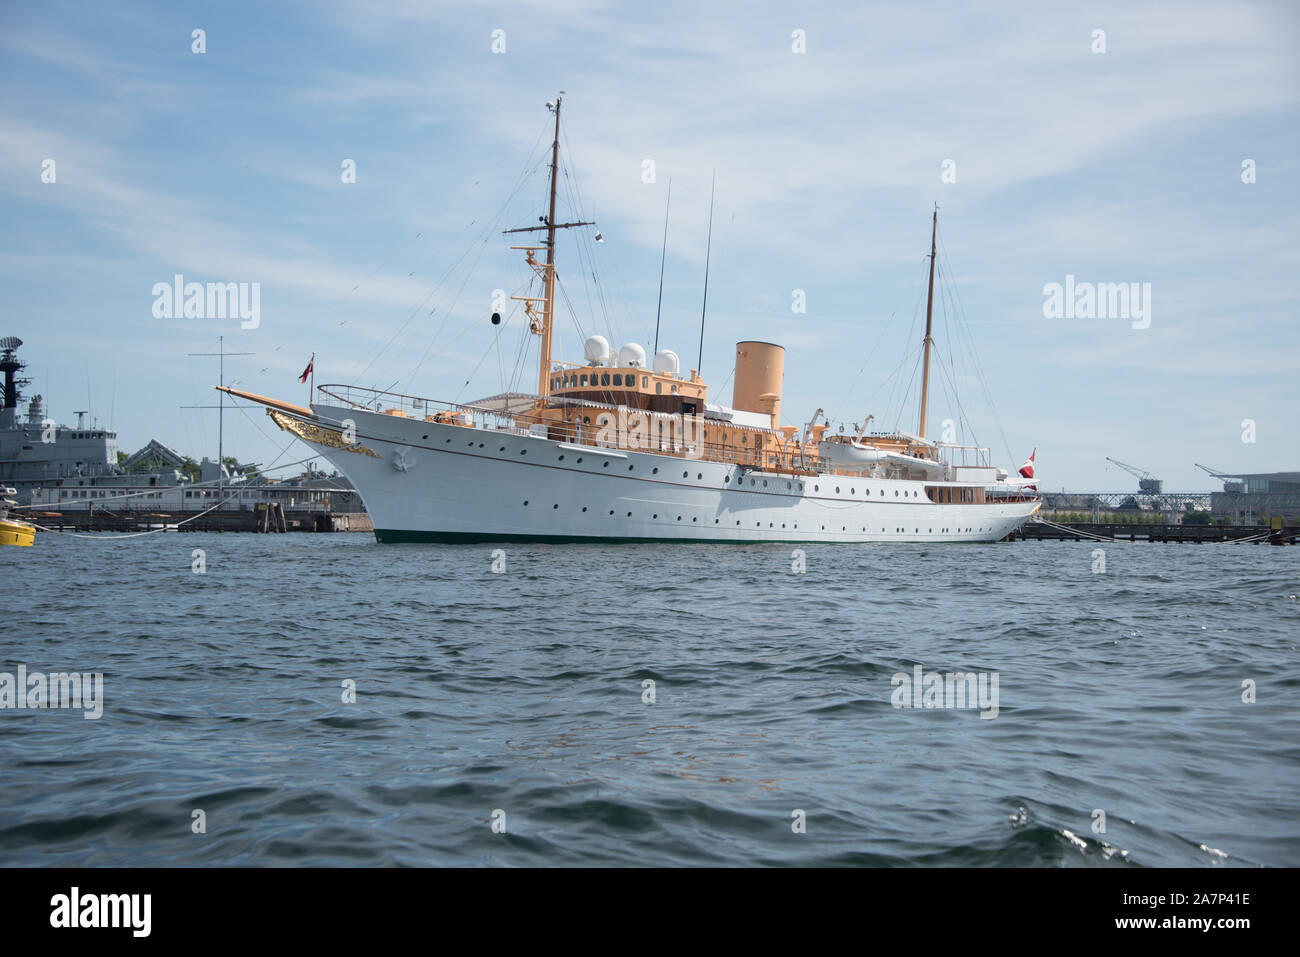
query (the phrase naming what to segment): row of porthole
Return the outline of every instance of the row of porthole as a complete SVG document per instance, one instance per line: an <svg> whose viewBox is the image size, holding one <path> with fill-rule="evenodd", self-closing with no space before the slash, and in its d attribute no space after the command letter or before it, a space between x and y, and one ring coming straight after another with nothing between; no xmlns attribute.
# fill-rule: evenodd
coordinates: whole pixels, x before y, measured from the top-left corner
<svg viewBox="0 0 1300 957"><path fill-rule="evenodd" d="M530 500L524 500L522 504L527 508L530 504ZM655 520L659 519L658 513L652 513L652 519ZM678 522L683 521L684 516L679 515L675 518ZM552 505L553 510L558 510L560 504L556 503ZM584 513L588 511L588 506L583 506L581 510ZM613 517L616 511L611 509L608 514ZM626 513L626 517L631 518L633 513L629 511ZM698 517L692 517L692 522L698 522ZM780 527L784 529L788 526L783 522ZM720 524L720 519L715 519L714 524ZM756 522L756 527L761 527L762 522ZM769 527L775 527L775 523L770 522ZM738 526L742 523L738 519L735 524ZM797 529L798 525L794 523L792 528Z"/></svg>
<svg viewBox="0 0 1300 957"><path fill-rule="evenodd" d="M896 527L895 533L905 533L905 528ZM529 500L524 500L522 505L526 508L530 504ZM961 531L968 533L972 532L972 528L967 528ZM657 520L659 515L653 512L652 519ZM683 516L679 515L675 518L679 522L683 520ZM950 529L941 529L941 533L947 534ZM556 502L551 508L558 510L559 506ZM582 512L588 512L588 506L583 506ZM609 516L615 515L615 510L609 510ZM775 528L775 523L769 522L769 528ZM628 511L626 517L631 518L633 513ZM692 522L698 522L698 517L692 517ZM780 527L784 529L788 526L783 522ZM742 521L736 520L736 526L740 526ZM761 528L762 522L756 522L756 526ZM847 531L847 526L842 526L841 531ZM794 523L793 528L798 530L798 524ZM715 519L715 525L720 523L720 519ZM914 533L919 534L919 528L915 528ZM822 525L820 530L825 531L826 526ZM933 534L933 529L929 527L928 532ZM862 527L861 531L865 534L866 528ZM881 532L887 531L882 527ZM983 531L982 526L979 531Z"/></svg>
<svg viewBox="0 0 1300 957"><path fill-rule="evenodd" d="M903 497L919 497L919 492L903 490ZM788 491L794 489L794 483L786 481ZM849 494L856 495L856 487L851 487ZM762 479L762 487L768 487L768 480ZM803 491L804 486L801 481L798 485L798 491ZM756 486L756 480L751 478L750 483L752 488ZM557 461L563 461L566 457L562 454L558 456ZM528 449L520 449L520 455L526 455ZM727 475L724 479L724 484L728 484L731 478ZM835 486L836 495L841 493L841 487ZM814 485L814 492L820 491L820 485ZM658 474L658 467L654 467L651 474ZM581 464L584 460L580 457L576 460L576 464ZM505 452L507 447L501 446L498 452ZM635 466L629 463L628 470L633 471ZM683 472L683 478L689 478L689 472ZM609 461L602 463L602 467L608 468ZM697 480L702 480L702 473L697 473ZM885 494L885 489L880 489L880 494L883 498ZM477 443L479 448L484 448L484 442ZM894 496L899 498L899 490L895 490ZM472 447L476 444L471 441L467 446ZM737 485L743 484L743 479L739 479ZM450 443L452 438L448 438L445 442ZM427 439L428 435L423 435L422 439Z"/></svg>
<svg viewBox="0 0 1300 957"><path fill-rule="evenodd" d="M906 490L902 490L902 497L919 497L919 492ZM849 495L856 495L856 487L851 487ZM841 487L835 486L835 494L841 494ZM885 496L885 490L880 488L879 493L881 497ZM894 494L895 497L899 497L899 490L895 489ZM819 485L814 485L814 492L819 491ZM869 490L865 490L867 495L869 495Z"/></svg>

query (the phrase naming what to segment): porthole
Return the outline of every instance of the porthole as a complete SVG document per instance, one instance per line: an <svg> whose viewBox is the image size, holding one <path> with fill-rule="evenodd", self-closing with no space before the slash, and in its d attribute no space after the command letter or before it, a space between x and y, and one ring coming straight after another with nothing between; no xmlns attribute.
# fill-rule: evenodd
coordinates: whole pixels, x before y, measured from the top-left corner
<svg viewBox="0 0 1300 957"><path fill-rule="evenodd" d="M503 452L507 449L503 446L499 448L499 452Z"/></svg>
<svg viewBox="0 0 1300 957"><path fill-rule="evenodd" d="M428 439L428 435L426 434L424 435L422 435L422 440L426 440Z"/></svg>
<svg viewBox="0 0 1300 957"><path fill-rule="evenodd" d="M524 500L523 504L525 507L528 506L529 502L528 500Z"/></svg>
<svg viewBox="0 0 1300 957"><path fill-rule="evenodd" d="M657 474L659 470L657 466L652 469L652 474Z"/></svg>
<svg viewBox="0 0 1300 957"><path fill-rule="evenodd" d="M693 517L692 520L694 522L698 521L697 520L697 517Z"/></svg>
<svg viewBox="0 0 1300 957"><path fill-rule="evenodd" d="M815 492L819 491L819 485L816 485L815 483L814 490Z"/></svg>
<svg viewBox="0 0 1300 957"><path fill-rule="evenodd" d="M683 474L683 478L688 478L688 472L684 471Z"/></svg>
<svg viewBox="0 0 1300 957"><path fill-rule="evenodd" d="M654 513L652 516L653 519L657 519L657 513Z"/></svg>
<svg viewBox="0 0 1300 957"><path fill-rule="evenodd" d="M856 490L855 488L851 488L851 490L850 494L856 495Z"/></svg>
<svg viewBox="0 0 1300 957"><path fill-rule="evenodd" d="M632 516L632 512L628 511L626 516L630 518Z"/></svg>
<svg viewBox="0 0 1300 957"><path fill-rule="evenodd" d="M895 497L898 497L899 493L896 489L894 493Z"/></svg>
<svg viewBox="0 0 1300 957"><path fill-rule="evenodd" d="M841 490L840 487L837 486L835 489L836 494L839 494Z"/></svg>
<svg viewBox="0 0 1300 957"><path fill-rule="evenodd" d="M635 468L633 464L629 464L628 466L628 470L631 471Z"/></svg>
<svg viewBox="0 0 1300 957"><path fill-rule="evenodd" d="M563 454L559 455L557 460L560 461L564 461L565 457Z"/></svg>
<svg viewBox="0 0 1300 957"><path fill-rule="evenodd" d="M586 512L588 511L588 507L584 506L581 511L585 513Z"/></svg>
<svg viewBox="0 0 1300 957"><path fill-rule="evenodd" d="M553 509L558 509L558 503L554 504L553 505Z"/></svg>
<svg viewBox="0 0 1300 957"><path fill-rule="evenodd" d="M614 516L615 513L614 510L610 510L609 513L610 516Z"/></svg>
<svg viewBox="0 0 1300 957"><path fill-rule="evenodd" d="M583 462L583 458L580 457L577 459L575 464L580 464Z"/></svg>
<svg viewBox="0 0 1300 957"><path fill-rule="evenodd" d="M521 449L520 451L520 455L526 455L527 449Z"/></svg>
<svg viewBox="0 0 1300 957"><path fill-rule="evenodd" d="M763 480L762 484L765 489L768 485L768 484L767 480Z"/></svg>
<svg viewBox="0 0 1300 957"><path fill-rule="evenodd" d="M483 448L484 447L484 443L479 443L478 446L479 448Z"/></svg>
<svg viewBox="0 0 1300 957"><path fill-rule="evenodd" d="M702 480L702 473L697 473L697 480Z"/></svg>
<svg viewBox="0 0 1300 957"><path fill-rule="evenodd" d="M602 467L607 468L608 468L609 464L609 462L607 461L602 463Z"/></svg>

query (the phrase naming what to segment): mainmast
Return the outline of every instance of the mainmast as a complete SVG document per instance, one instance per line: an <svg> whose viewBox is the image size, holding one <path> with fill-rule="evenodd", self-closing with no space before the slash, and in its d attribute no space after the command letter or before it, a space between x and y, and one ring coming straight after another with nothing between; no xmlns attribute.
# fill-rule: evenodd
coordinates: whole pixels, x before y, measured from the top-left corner
<svg viewBox="0 0 1300 957"><path fill-rule="evenodd" d="M511 298L525 302L525 311L529 318L531 331L541 337L537 394L544 399L549 396L554 306L555 266L555 236L558 229L595 224L591 222L556 223L560 113L564 91L559 91L555 100L546 104L553 111L555 118L550 174L548 215L543 218L544 226L505 230L506 234L546 230L547 237L543 246L517 246L512 248L526 250L526 261L543 280L543 297L516 296ZM536 262L534 253L543 247L546 251L545 263ZM541 315L537 315L535 303L542 303Z"/></svg>
<svg viewBox="0 0 1300 957"><path fill-rule="evenodd" d="M932 337L932 317L936 251L937 219L938 205L936 204L933 216L932 236L926 318L926 326L924 343L923 373L918 436L923 439L926 435L928 392L928 386Z"/></svg>

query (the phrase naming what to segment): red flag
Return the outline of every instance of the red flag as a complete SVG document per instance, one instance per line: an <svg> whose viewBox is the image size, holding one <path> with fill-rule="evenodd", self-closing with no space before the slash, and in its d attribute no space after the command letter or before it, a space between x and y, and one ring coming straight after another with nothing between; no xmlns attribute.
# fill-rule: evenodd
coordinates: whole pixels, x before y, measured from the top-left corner
<svg viewBox="0 0 1300 957"><path fill-rule="evenodd" d="M300 383L305 383L312 372L314 367L314 352L311 359L299 378Z"/></svg>
<svg viewBox="0 0 1300 957"><path fill-rule="evenodd" d="M1021 466L1019 473L1022 477L1031 479L1035 477L1035 467L1036 447L1029 459Z"/></svg>

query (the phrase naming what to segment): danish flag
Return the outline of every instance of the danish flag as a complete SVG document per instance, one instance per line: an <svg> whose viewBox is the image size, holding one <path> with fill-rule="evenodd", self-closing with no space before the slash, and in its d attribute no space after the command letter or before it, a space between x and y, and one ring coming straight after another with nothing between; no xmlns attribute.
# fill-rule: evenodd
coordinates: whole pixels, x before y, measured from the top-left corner
<svg viewBox="0 0 1300 957"><path fill-rule="evenodd" d="M1029 459L1020 467L1019 472L1020 476L1024 478L1031 479L1035 478L1035 467L1036 447ZM1027 485L1025 489L1036 491L1036 485Z"/></svg>
<svg viewBox="0 0 1300 957"><path fill-rule="evenodd" d="M1019 468L1019 474L1025 478L1035 478L1035 467L1036 447L1033 453L1025 463Z"/></svg>

